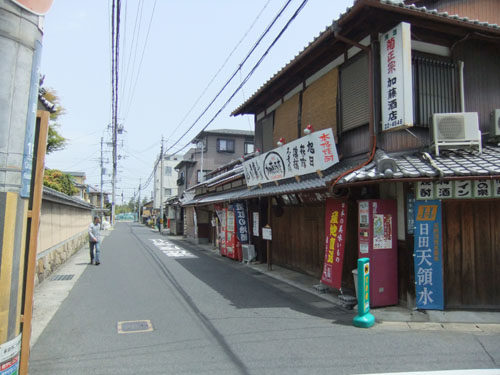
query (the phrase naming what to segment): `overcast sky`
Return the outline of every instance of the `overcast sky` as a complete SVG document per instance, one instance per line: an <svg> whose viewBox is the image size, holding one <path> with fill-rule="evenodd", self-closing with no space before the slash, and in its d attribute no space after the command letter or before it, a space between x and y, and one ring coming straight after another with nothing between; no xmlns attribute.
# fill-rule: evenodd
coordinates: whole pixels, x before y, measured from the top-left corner
<svg viewBox="0 0 500 375"><path fill-rule="evenodd" d="M152 172L161 144L161 137L165 138L167 148L171 147L196 120L235 71L274 18L288 0L160 0L130 1L122 0L119 75L119 122L124 128L124 132L119 138L119 151L117 191L117 204L121 204L121 192L126 203L138 188L140 180L144 183ZM47 156L46 167L60 170L86 172L88 185L100 186L100 170L101 138L110 143L111 103L111 0L89 0L83 1L55 0L45 19L42 60L42 74L46 75L44 87L56 90L66 114L57 121L61 124L60 133L70 140L67 148ZM242 89L207 129L234 129L253 130L253 116L230 117L230 112L240 105L291 60L353 3L353 0L309 0ZM232 81L208 111L178 143L170 152L176 151L185 146L214 116L226 102L300 6L304 0L292 0L282 15ZM106 170L104 190L111 192L111 147L104 145L104 158ZM151 197L152 182L140 195Z"/></svg>

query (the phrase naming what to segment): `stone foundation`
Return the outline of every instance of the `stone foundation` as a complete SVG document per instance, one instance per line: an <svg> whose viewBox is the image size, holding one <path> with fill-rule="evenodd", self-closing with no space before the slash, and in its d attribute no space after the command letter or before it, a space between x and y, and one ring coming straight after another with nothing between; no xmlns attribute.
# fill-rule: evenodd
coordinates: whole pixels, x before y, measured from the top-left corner
<svg viewBox="0 0 500 375"><path fill-rule="evenodd" d="M37 257L37 263L35 277L35 287L49 277L53 273L73 255L84 246L88 244L88 234L85 232L73 238L42 253L40 257Z"/></svg>

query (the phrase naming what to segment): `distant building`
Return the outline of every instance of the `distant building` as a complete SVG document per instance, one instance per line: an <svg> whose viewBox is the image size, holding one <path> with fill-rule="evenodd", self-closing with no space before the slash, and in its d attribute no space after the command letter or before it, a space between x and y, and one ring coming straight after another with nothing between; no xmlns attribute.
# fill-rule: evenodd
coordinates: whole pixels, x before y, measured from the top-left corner
<svg viewBox="0 0 500 375"><path fill-rule="evenodd" d="M177 185L177 175L175 168L179 161L183 159L183 155L170 155L164 155L163 164L163 171L161 171L161 163L159 159L159 155L155 163L156 165L154 179L154 185L152 195L154 208L159 210L161 206L160 200L161 178L163 178L163 195L162 199L164 204L171 196L177 196L178 192Z"/></svg>
<svg viewBox="0 0 500 375"><path fill-rule="evenodd" d="M85 172L64 172L72 177L75 186L78 190L79 191L75 194L73 196L77 197L84 201L89 202L90 202L90 200L89 195L87 190L87 186L85 183L86 179L86 175Z"/></svg>
<svg viewBox="0 0 500 375"><path fill-rule="evenodd" d="M99 208L101 207L101 190L97 187L93 187L89 185L88 187L88 191L89 201L94 207ZM103 208L106 208L106 206L109 202L109 194L108 192L104 192L102 193L103 197L103 200L102 204Z"/></svg>
<svg viewBox="0 0 500 375"><path fill-rule="evenodd" d="M195 242L206 242L213 241L214 232L210 222L210 217L208 209L202 208L195 212L194 206L182 208L176 204L189 201L195 195L191 188L207 180L207 175L233 160L242 158L246 155L254 152L254 131L227 129L201 131L191 142L197 146L189 150L182 161L174 168L178 171L178 201L169 201L168 215L171 232L175 234L183 234Z"/></svg>

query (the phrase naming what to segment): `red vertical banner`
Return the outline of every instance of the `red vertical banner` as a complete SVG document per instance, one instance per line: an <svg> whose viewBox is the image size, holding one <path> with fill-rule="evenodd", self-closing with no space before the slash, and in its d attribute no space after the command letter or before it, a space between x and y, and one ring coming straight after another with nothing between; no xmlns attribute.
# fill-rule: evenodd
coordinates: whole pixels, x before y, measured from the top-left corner
<svg viewBox="0 0 500 375"><path fill-rule="evenodd" d="M337 289L341 289L342 271L346 234L347 214L347 203L329 198L326 200L325 219L325 255L323 273L321 279L322 283Z"/></svg>

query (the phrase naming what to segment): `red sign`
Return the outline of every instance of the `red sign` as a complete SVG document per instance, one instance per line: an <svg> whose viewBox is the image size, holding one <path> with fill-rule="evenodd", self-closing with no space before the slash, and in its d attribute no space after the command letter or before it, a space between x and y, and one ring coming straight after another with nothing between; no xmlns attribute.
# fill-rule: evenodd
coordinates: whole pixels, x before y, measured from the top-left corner
<svg viewBox="0 0 500 375"><path fill-rule="evenodd" d="M329 198L326 201L325 220L325 256L323 272L321 279L322 283L337 289L341 289L342 269L346 235L347 213L347 203Z"/></svg>

